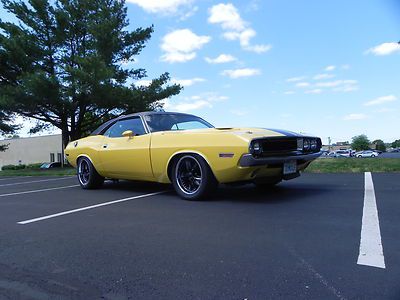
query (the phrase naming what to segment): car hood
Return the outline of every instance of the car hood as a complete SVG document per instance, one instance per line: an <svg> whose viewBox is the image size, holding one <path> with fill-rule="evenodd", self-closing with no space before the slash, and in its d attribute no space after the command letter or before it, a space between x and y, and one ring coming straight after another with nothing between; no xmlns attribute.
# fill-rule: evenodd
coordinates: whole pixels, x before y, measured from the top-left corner
<svg viewBox="0 0 400 300"><path fill-rule="evenodd" d="M286 136L295 137L303 135L292 132L278 129L253 128L225 128L220 127L220 128L195 129L193 130L171 131L166 131L162 134L223 134L236 135L244 140L249 141L256 138L269 137L281 137Z"/></svg>

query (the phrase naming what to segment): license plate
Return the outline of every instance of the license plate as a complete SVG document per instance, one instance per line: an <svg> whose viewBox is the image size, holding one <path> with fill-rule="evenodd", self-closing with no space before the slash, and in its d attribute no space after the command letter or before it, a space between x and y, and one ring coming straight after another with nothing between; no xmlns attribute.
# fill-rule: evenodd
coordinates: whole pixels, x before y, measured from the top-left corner
<svg viewBox="0 0 400 300"><path fill-rule="evenodd" d="M294 161L289 161L284 163L283 168L283 173L284 175L296 173L297 171L297 164L296 160L292 160Z"/></svg>

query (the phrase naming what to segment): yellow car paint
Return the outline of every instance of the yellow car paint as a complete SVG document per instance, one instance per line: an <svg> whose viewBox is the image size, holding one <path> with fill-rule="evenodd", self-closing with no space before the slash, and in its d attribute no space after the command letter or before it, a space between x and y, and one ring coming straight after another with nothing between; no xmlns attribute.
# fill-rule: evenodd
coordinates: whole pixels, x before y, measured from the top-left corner
<svg viewBox="0 0 400 300"><path fill-rule="evenodd" d="M85 156L89 158L101 176L113 178L153 181L163 183L169 183L168 168L175 155L183 153L195 153L203 157L208 163L218 182L225 183L248 180L258 177L279 176L283 168L270 168L266 165L254 167L240 167L238 163L243 154L249 153L249 143L252 139L261 137L282 136L286 135L271 130L256 128L228 128L224 129L212 128L200 129L177 131L165 131L145 134L140 136L111 138L100 135L91 136L69 143L65 151L67 158L71 165L76 166L79 156ZM220 157L221 153L233 154L233 157ZM304 169L305 165L299 166L300 170Z"/></svg>

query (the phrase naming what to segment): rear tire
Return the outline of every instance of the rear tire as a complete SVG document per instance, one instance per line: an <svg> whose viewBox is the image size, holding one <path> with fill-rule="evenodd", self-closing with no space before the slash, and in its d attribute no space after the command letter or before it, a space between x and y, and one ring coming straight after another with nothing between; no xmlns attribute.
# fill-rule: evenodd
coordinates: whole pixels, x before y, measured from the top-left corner
<svg viewBox="0 0 400 300"><path fill-rule="evenodd" d="M186 200L199 200L208 195L217 187L218 183L206 161L201 156L194 154L186 154L177 158L171 173L171 182L177 194L182 198Z"/></svg>
<svg viewBox="0 0 400 300"><path fill-rule="evenodd" d="M100 176L91 162L87 157L82 157L78 159L77 170L77 174L78 180L80 184L83 189L94 189L98 188L102 185L104 181L104 177Z"/></svg>

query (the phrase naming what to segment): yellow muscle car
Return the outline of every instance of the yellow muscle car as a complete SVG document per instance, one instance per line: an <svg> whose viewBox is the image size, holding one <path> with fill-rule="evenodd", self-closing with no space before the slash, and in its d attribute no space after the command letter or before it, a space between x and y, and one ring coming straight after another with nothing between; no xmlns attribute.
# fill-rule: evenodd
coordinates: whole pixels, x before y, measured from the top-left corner
<svg viewBox="0 0 400 300"><path fill-rule="evenodd" d="M256 128L216 128L204 120L194 115L168 112L144 112L119 117L103 124L89 136L69 143L65 151L69 163L77 168L77 174L81 188L88 189L100 187L105 178L149 181L172 184L177 193L184 199L195 200L202 198L215 188L220 183L252 182L259 186L272 186L282 181L295 178L316 158L320 155L321 143L320 138L301 135L281 130Z"/></svg>

